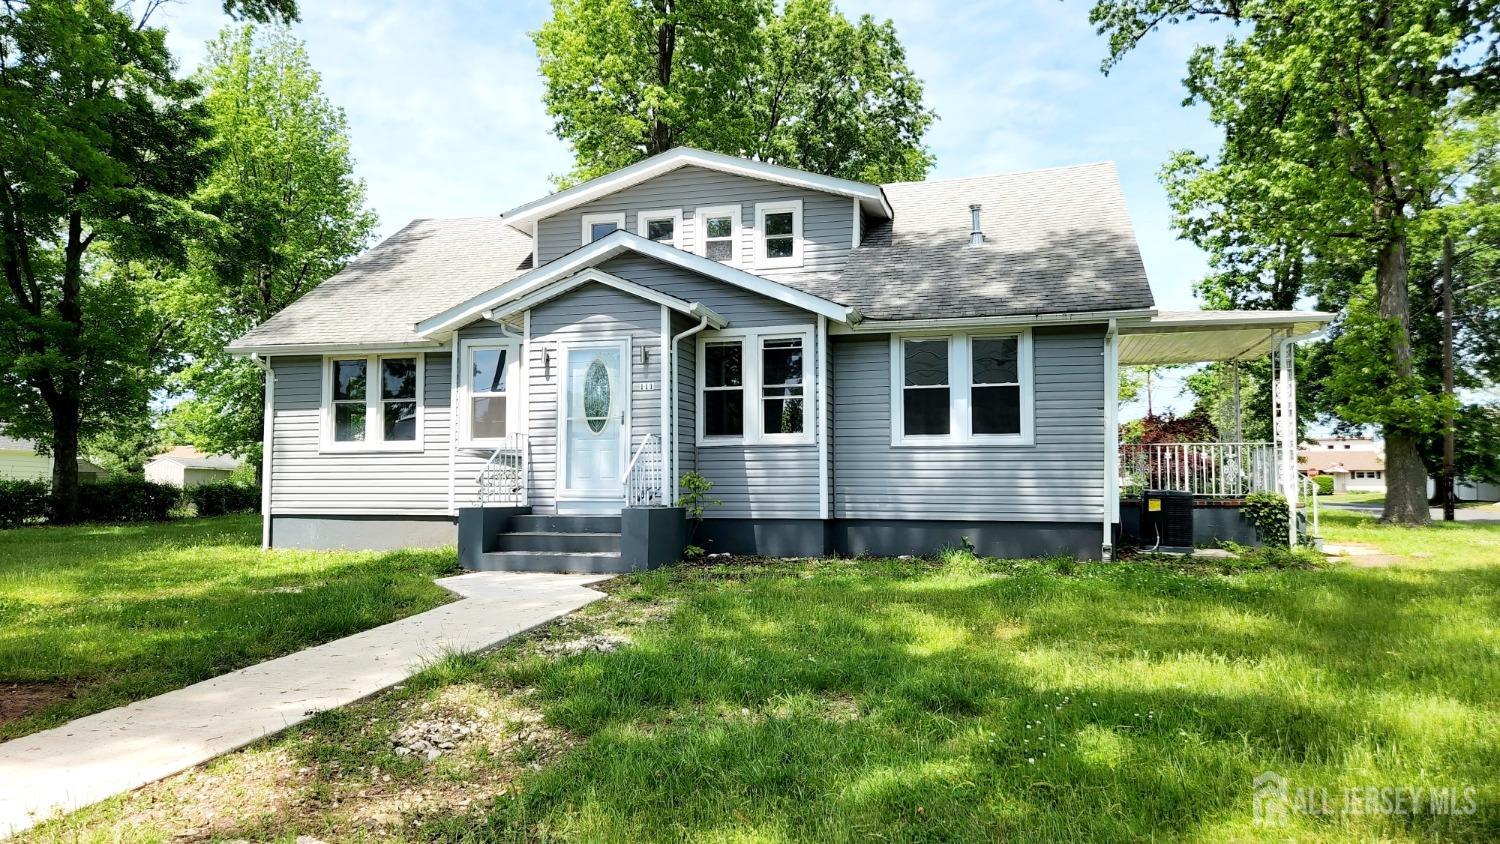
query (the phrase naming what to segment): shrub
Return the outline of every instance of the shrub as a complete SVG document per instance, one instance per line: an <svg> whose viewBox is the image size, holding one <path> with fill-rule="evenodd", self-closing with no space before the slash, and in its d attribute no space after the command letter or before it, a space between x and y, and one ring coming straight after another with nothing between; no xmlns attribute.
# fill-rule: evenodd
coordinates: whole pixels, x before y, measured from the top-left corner
<svg viewBox="0 0 1500 844"><path fill-rule="evenodd" d="M1277 493L1262 492L1252 494L1246 497L1242 510L1243 515L1255 528L1262 544L1287 547L1289 508L1285 498Z"/></svg>
<svg viewBox="0 0 1500 844"><path fill-rule="evenodd" d="M214 516L237 513L257 512L261 504L261 492L259 487L228 481L201 484L186 490L186 496L194 506L198 516Z"/></svg>
<svg viewBox="0 0 1500 844"><path fill-rule="evenodd" d="M1331 495L1334 491L1334 478L1330 475L1319 475L1312 478L1315 484L1319 495Z"/></svg>
<svg viewBox="0 0 1500 844"><path fill-rule="evenodd" d="M47 482L39 480L20 480L0 479L0 528L16 527L29 523L43 520L49 511L50 486Z"/></svg>
<svg viewBox="0 0 1500 844"><path fill-rule="evenodd" d="M84 522L127 522L166 521L181 498L181 491L176 487L127 476L121 476L79 485L79 516Z"/></svg>

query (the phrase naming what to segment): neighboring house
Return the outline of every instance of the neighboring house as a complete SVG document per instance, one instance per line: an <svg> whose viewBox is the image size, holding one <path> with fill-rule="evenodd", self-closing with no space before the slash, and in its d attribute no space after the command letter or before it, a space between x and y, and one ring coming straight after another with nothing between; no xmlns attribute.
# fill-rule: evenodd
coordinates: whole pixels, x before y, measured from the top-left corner
<svg viewBox="0 0 1500 844"><path fill-rule="evenodd" d="M239 459L220 455L207 455L190 446L177 446L153 457L144 464L144 473L147 480L171 485L187 489L206 483L224 481L243 464Z"/></svg>
<svg viewBox="0 0 1500 844"><path fill-rule="evenodd" d="M1384 450L1381 444L1370 438L1356 437L1313 438L1298 454L1299 468L1310 476L1329 475L1334 479L1334 493L1358 492L1367 493L1382 493L1386 491Z"/></svg>
<svg viewBox="0 0 1500 844"><path fill-rule="evenodd" d="M870 185L696 150L676 149L493 217L414 221L229 347L270 369L265 460L265 542L274 546L375 548L459 543L465 563L498 568L627 568L645 509L678 500L681 476L696 472L714 483L698 542L715 550L771 554L908 553L970 544L989 554L1109 554L1119 516L1116 390L1118 366L1258 357L1327 323L1328 315L1296 312L1156 312L1113 165L1096 164L946 181Z"/></svg>
<svg viewBox="0 0 1500 844"><path fill-rule="evenodd" d="M37 451L34 442L0 435L0 479L39 480L50 480L52 475L53 458ZM98 480L104 473L104 469L85 459L77 460L80 481Z"/></svg>

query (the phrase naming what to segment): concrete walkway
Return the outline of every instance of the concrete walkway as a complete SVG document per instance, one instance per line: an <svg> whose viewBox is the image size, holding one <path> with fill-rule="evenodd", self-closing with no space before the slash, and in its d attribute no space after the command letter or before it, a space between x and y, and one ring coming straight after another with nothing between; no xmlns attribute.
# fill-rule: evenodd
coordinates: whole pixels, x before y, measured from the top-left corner
<svg viewBox="0 0 1500 844"><path fill-rule="evenodd" d="M68 812L192 767L308 719L312 714L351 703L400 682L447 652L488 649L532 628L576 610L604 596L586 586L610 576L509 573L470 573L436 581L464 598L428 612L112 710L81 718L62 726L0 744L0 837L23 830L57 813Z"/></svg>

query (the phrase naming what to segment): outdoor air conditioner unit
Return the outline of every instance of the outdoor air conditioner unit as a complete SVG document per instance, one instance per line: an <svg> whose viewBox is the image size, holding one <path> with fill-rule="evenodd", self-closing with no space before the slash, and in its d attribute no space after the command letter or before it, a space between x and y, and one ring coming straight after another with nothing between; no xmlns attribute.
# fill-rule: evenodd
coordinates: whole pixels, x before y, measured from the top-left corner
<svg viewBox="0 0 1500 844"><path fill-rule="evenodd" d="M1156 550L1190 552L1193 546L1193 495L1187 492L1158 490L1146 490L1141 511L1142 542L1147 547Z"/></svg>

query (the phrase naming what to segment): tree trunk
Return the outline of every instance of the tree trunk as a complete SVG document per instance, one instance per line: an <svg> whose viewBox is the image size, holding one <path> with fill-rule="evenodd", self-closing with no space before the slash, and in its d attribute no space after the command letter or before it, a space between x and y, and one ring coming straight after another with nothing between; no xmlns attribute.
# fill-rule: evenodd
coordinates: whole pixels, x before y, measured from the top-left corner
<svg viewBox="0 0 1500 844"><path fill-rule="evenodd" d="M1444 521L1455 521L1455 421L1451 406L1455 393L1453 263L1453 242L1450 235L1443 238L1442 285L1443 354L1442 371L1444 398L1450 403L1444 413L1443 424L1443 440L1442 473L1439 494L1442 504Z"/></svg>
<svg viewBox="0 0 1500 844"><path fill-rule="evenodd" d="M1384 425L1386 492L1382 521L1394 524L1412 526L1427 524L1430 520L1426 494L1427 470L1417 450L1418 432ZM1396 323L1391 342L1392 367L1397 378L1406 379L1412 375L1413 369L1410 335L1407 240L1404 231L1393 231L1381 247L1377 259L1378 315Z"/></svg>
<svg viewBox="0 0 1500 844"><path fill-rule="evenodd" d="M78 481L79 433L79 410L76 402L62 400L51 407L53 417L51 522L55 524L71 524L79 521Z"/></svg>
<svg viewBox="0 0 1500 844"><path fill-rule="evenodd" d="M676 41L675 0L667 0L661 8L663 20L657 31L657 49L656 53L657 73L657 81L664 93L670 90L672 70ZM671 128L658 110L653 116L648 143L647 155L655 155L670 150L673 144Z"/></svg>

